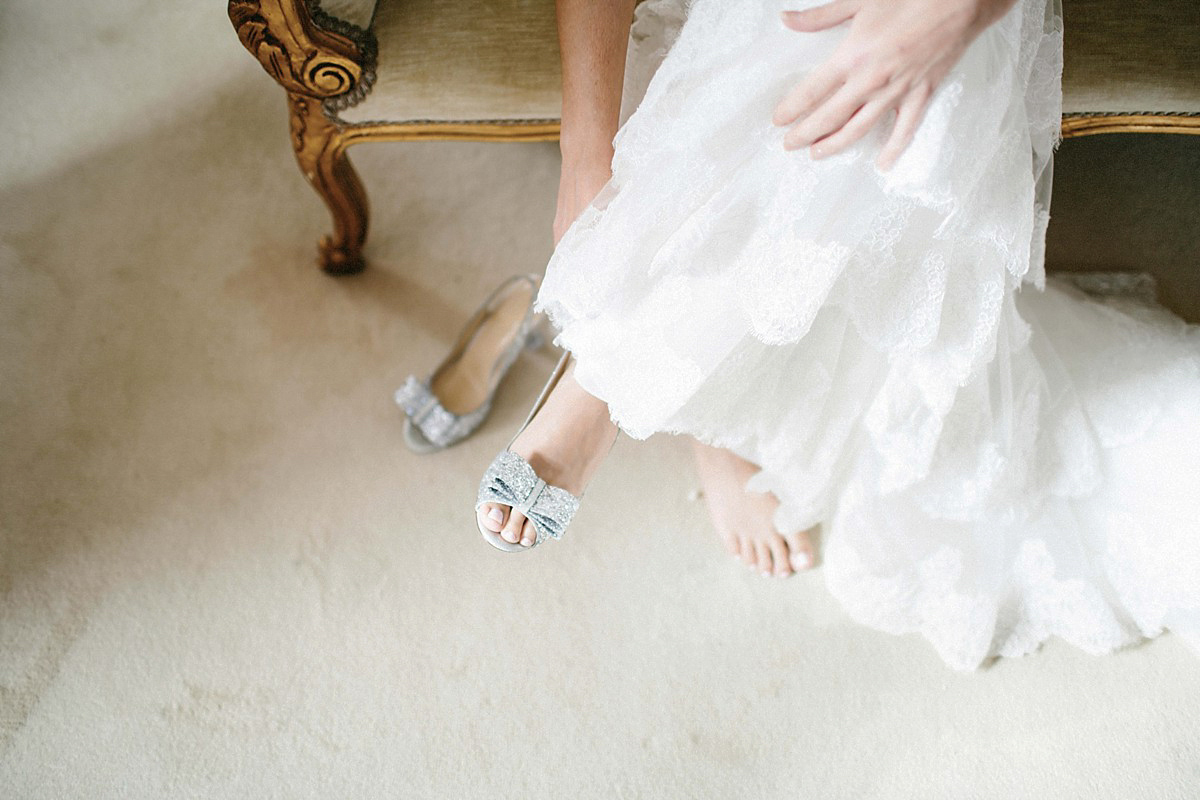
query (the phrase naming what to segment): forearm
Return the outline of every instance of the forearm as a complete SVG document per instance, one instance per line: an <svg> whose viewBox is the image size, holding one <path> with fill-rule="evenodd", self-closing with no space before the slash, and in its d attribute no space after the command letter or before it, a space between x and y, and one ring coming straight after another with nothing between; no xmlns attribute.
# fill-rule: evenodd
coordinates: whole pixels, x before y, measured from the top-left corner
<svg viewBox="0 0 1200 800"><path fill-rule="evenodd" d="M636 0L555 0L562 72L562 122L560 136L560 148L565 158L611 157L611 142L617 131L630 26Z"/></svg>

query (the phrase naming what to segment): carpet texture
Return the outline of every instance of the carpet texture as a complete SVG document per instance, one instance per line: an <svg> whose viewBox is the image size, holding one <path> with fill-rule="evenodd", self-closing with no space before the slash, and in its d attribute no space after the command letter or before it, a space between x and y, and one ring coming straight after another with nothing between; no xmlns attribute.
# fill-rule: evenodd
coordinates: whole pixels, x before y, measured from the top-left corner
<svg viewBox="0 0 1200 800"><path fill-rule="evenodd" d="M445 453L419 457L406 451L391 394L409 372L432 368L485 291L511 272L541 270L550 254L558 163L556 144L426 143L363 146L353 153L376 210L366 274L333 280L314 268L314 244L329 222L291 160L282 94L240 47L219 3L162 5L130 0L81 9L68 25L50 5L16 0L0 8L0 91L20 112L5 114L0 206L0 796L17 799L188 798L1188 798L1200 787L1200 661L1171 636L1101 659L1059 645L967 675L950 672L923 641L880 634L851 623L825 591L819 570L780 583L759 578L724 555L697 501L685 443L668 437L620 442L592 486L567 540L515 557L487 548L474 528L472 506L479 474L521 420L555 357L547 351L520 359L492 416L476 437ZM1152 252L1158 269L1182 308L1195 301L1198 142L1154 141L1139 151L1133 138L1064 144L1056 178L1079 212L1056 208L1051 257L1079 267ZM1153 177L1189 174L1169 201ZM27 87L32 65L45 69L36 92ZM1116 156L1143 166L1099 170ZM1129 180L1116 200L1106 181ZM1134 244L1107 247L1098 235Z"/></svg>

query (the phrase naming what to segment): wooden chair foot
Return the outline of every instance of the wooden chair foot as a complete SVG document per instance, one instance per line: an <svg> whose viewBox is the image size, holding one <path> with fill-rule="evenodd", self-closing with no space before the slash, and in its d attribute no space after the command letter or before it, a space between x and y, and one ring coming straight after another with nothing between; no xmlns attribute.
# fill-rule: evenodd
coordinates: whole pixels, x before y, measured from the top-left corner
<svg viewBox="0 0 1200 800"><path fill-rule="evenodd" d="M328 235L320 240L318 262L323 271L328 274L337 276L355 274L361 272L367 265L360 248L338 247Z"/></svg>

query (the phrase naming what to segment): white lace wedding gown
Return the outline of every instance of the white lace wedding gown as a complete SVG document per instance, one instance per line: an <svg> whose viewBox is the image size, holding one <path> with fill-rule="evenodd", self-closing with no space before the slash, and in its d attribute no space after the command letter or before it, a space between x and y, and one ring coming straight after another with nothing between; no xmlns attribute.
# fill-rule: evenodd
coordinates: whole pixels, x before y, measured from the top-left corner
<svg viewBox="0 0 1200 800"><path fill-rule="evenodd" d="M822 523L822 567L828 587L855 620L889 633L921 632L950 666L970 670L991 657L1026 654L1052 635L1101 654L1169 628L1200 648L1200 330L1136 295L1096 297L1042 270L1052 154L1060 128L1062 23L1056 0L1023 0L975 41L936 93L911 145L889 173L872 166L888 126L841 155L820 161L781 147L785 131L769 122L776 102L837 45L848 26L813 34L785 29L778 11L818 4L793 0L645 0L634 16L612 178L561 239L548 265L538 303L559 330L557 341L576 355L579 384L609 404L613 417L631 437L676 431L732 450L762 467L748 488L772 491L781 503L775 522L782 532Z"/></svg>

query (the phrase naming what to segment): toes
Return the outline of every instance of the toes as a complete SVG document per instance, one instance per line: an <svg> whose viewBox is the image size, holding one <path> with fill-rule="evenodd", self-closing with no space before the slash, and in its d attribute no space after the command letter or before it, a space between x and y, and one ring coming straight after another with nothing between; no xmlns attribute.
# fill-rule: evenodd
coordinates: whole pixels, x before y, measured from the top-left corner
<svg viewBox="0 0 1200 800"><path fill-rule="evenodd" d="M788 545L783 536L777 534L772 536L768 543L772 558L774 569L774 575L781 577L789 575L793 572L789 562L789 552Z"/></svg>
<svg viewBox="0 0 1200 800"><path fill-rule="evenodd" d="M765 577L771 573L771 556L770 551L766 542L757 539L754 543L754 548L756 555L756 567Z"/></svg>
<svg viewBox="0 0 1200 800"><path fill-rule="evenodd" d="M526 520L523 514L513 509L508 516L508 519L500 533L501 537L507 542L515 544L520 540L523 526Z"/></svg>
<svg viewBox="0 0 1200 800"><path fill-rule="evenodd" d="M814 562L811 540L805 532L798 532L784 536L788 544L790 565L794 571L801 571L811 568Z"/></svg>
<svg viewBox="0 0 1200 800"><path fill-rule="evenodd" d="M480 523L488 530L498 534L506 541L514 544L518 542L527 547L532 546L536 538L536 530L531 522L519 512L510 510L507 506L489 503L481 506L477 513Z"/></svg>
<svg viewBox="0 0 1200 800"><path fill-rule="evenodd" d="M756 568L757 554L751 541L738 536L738 553L741 560L748 568Z"/></svg>
<svg viewBox="0 0 1200 800"><path fill-rule="evenodd" d="M489 503L480 507L477 512L477 516L481 525L486 529L494 533L500 532L504 525L506 507Z"/></svg>
<svg viewBox="0 0 1200 800"><path fill-rule="evenodd" d="M522 528L522 535L520 541L521 545L525 547L529 547L533 545L536 540L537 534L536 530L532 521L526 520Z"/></svg>

